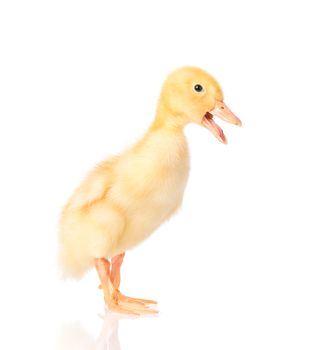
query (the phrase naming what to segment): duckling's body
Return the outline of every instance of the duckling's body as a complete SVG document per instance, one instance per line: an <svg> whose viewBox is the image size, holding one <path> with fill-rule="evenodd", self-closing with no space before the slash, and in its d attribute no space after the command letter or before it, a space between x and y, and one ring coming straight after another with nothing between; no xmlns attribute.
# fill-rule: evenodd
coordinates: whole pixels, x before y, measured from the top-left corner
<svg viewBox="0 0 311 350"><path fill-rule="evenodd" d="M60 240L62 244L62 264L67 276L78 276L82 274L89 268L93 267L95 257L103 257L107 259L124 252L138 244L150 235L161 223L167 219L177 210L181 203L189 172L189 159L187 143L182 130L178 130L166 128L151 128L142 140L121 155L101 163L87 176L82 184L76 191L63 211L60 224Z"/></svg>
<svg viewBox="0 0 311 350"><path fill-rule="evenodd" d="M78 277L95 265L100 278L107 306L115 311L135 314L154 313L147 305L156 303L150 300L131 298L122 295L119 290L120 280L120 268L126 251L147 238L153 231L173 214L181 204L189 170L189 159L187 143L183 132L184 126L191 122L207 127L221 142L226 143L226 139L221 129L213 120L214 115L230 123L240 125L240 121L223 102L223 94L216 80L203 70L191 67L186 67L175 71L166 80L162 89L154 122L141 140L133 146L119 155L101 163L90 172L64 208L60 222L60 257L62 269L67 276Z"/></svg>

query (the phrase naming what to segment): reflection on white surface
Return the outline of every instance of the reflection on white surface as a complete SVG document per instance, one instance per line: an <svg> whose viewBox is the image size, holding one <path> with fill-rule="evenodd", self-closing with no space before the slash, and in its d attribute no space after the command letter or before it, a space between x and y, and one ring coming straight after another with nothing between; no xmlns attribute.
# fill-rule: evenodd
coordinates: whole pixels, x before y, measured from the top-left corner
<svg viewBox="0 0 311 350"><path fill-rule="evenodd" d="M135 316L118 314L110 311L106 310L104 314L99 316L103 319L103 324L100 332L97 338L98 339L94 339L79 322L73 323L69 325L64 325L62 328L59 340L58 350L122 350L119 339L118 328L119 330L119 320L124 319L132 319L136 318ZM151 317L156 317L154 316L148 316Z"/></svg>
<svg viewBox="0 0 311 350"><path fill-rule="evenodd" d="M96 342L95 350L121 350L121 348L118 335L119 321L122 317L127 317L109 311L105 311L107 312L103 315L104 323L100 334Z"/></svg>

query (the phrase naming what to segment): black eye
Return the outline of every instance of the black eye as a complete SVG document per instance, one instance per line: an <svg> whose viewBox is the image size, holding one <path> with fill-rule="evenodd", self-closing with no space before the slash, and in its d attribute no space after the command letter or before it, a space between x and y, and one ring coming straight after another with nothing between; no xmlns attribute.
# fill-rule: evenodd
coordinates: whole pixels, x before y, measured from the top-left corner
<svg viewBox="0 0 311 350"><path fill-rule="evenodd" d="M203 90L203 89L202 85L198 84L197 83L194 87L194 90L197 92L202 92Z"/></svg>

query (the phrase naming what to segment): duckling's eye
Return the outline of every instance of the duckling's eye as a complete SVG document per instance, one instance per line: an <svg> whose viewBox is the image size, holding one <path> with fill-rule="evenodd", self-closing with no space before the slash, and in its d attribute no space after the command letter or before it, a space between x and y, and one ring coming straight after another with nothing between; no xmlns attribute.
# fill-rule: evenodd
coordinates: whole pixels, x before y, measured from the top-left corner
<svg viewBox="0 0 311 350"><path fill-rule="evenodd" d="M204 90L202 85L198 84L197 83L194 87L194 90L197 92L202 92Z"/></svg>

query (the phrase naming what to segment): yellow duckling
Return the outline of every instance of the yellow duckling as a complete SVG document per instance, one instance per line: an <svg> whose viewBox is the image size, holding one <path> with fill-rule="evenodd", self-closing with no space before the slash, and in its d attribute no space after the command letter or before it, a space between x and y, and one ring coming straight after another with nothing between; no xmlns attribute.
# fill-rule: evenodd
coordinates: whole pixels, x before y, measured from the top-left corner
<svg viewBox="0 0 311 350"><path fill-rule="evenodd" d="M208 128L223 144L227 142L222 130L214 121L213 117L216 116L232 124L241 125L241 121L232 113L224 103L222 90L216 80L202 69L191 67L185 67L177 70L169 75L163 85L154 122L140 141L119 155L102 162L91 171L69 200L61 215L59 236L60 244L60 262L65 276L78 277L95 265L100 278L106 304L110 309L123 313L143 314L157 312L148 307L155 301L127 297L120 293L120 269L125 252L145 239L166 220L174 214L181 204L189 173L189 159L187 142L183 130L188 123L193 122Z"/></svg>

